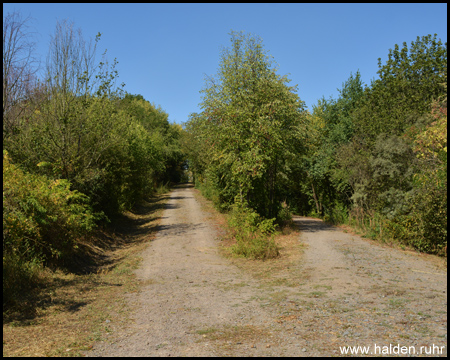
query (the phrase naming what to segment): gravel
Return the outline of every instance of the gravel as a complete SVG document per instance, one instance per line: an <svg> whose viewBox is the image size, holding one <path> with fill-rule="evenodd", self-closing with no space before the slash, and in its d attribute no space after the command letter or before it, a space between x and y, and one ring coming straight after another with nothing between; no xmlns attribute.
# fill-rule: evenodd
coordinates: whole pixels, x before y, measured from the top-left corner
<svg viewBox="0 0 450 360"><path fill-rule="evenodd" d="M108 336L104 335L85 356L341 356L341 346L372 346L406 346L445 346L443 356L447 355L447 277L446 260L391 248L343 231L316 219L301 217L293 218L302 231L299 241L306 245L303 258L283 274L302 284L297 286L278 285L268 286L241 270L219 254L217 231L194 197L191 186L181 186L174 189L163 213L158 235L142 254L143 260L135 275L142 281L141 291L127 295L127 300L134 310L131 321L123 328L115 326Z"/></svg>

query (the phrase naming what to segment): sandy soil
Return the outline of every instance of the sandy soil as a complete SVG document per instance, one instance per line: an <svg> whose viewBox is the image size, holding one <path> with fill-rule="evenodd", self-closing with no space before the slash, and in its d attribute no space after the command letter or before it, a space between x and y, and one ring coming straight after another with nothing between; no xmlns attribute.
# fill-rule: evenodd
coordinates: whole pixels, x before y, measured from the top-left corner
<svg viewBox="0 0 450 360"><path fill-rule="evenodd" d="M136 273L142 284L141 292L129 294L128 298L134 309L133 319L125 328L108 324L114 332L106 334L86 355L93 356L341 356L340 346L369 346L372 353L376 343L380 352L388 350L384 346L414 346L417 356L421 346L426 346L423 351L434 345L447 352L447 269L445 260L390 248L330 226L317 219L298 217L294 219L302 232L299 240L306 245L303 257L283 273L280 281L262 282L239 268L218 253L219 240L217 231L193 195L193 187L186 185L174 189L164 211L158 235L144 251L142 264Z"/></svg>

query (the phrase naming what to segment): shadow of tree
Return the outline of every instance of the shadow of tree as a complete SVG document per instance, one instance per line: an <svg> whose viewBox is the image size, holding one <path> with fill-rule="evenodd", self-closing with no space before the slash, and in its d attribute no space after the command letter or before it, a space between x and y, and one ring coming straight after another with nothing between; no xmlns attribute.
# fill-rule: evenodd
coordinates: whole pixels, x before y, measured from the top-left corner
<svg viewBox="0 0 450 360"><path fill-rule="evenodd" d="M326 223L320 219L309 218L297 216L296 215L293 219L294 224L296 224L300 230L299 231L312 233L320 231L336 231L337 228L334 226Z"/></svg>
<svg viewBox="0 0 450 360"><path fill-rule="evenodd" d="M33 324L42 311L52 306L57 306L59 310L71 313L79 311L93 301L79 295L54 296L55 293L61 294L79 291L83 292L98 286L123 286L120 283L103 279L95 276L103 269L110 270L126 256L126 251L121 251L152 240L152 236L161 229L155 222L160 216L162 210L169 207L166 203L170 195L165 194L143 200L134 206L132 210L124 213L111 220L111 223L98 229L88 238L80 239L77 250L63 270L68 273L86 276L76 276L69 278L54 276L40 278L28 286L29 290L17 296L15 303L3 304L3 323L17 322L21 325Z"/></svg>

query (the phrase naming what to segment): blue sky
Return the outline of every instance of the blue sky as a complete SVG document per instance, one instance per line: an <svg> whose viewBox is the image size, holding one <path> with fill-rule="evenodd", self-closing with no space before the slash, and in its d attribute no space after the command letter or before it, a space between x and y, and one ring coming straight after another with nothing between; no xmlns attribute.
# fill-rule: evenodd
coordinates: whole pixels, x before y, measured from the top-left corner
<svg viewBox="0 0 450 360"><path fill-rule="evenodd" d="M359 70L364 83L368 84L376 77L378 57L385 63L389 49L406 41L408 45L419 36L436 33L443 42L447 42L447 4L276 4L190 4L186 3L178 4L66 4L15 4L3 4L3 14L16 10L34 19L32 26L38 34L37 54L44 65L49 45L50 35L54 33L57 20L68 19L74 22L75 27L81 29L85 38L94 38L99 31L103 34L98 51L98 59L105 48L108 52L108 59L112 62L115 57L118 61L119 83L124 82L129 93L143 95L145 99L163 108L168 113L170 122L181 123L187 121L190 113L200 111L198 105L201 101L200 91L204 86L205 75L214 75L218 70L221 47L230 45L230 30L242 31L262 37L264 47L279 65L278 74L283 75L288 74L292 85L298 84L298 93L309 109L323 96L337 98L338 90L349 76Z"/></svg>

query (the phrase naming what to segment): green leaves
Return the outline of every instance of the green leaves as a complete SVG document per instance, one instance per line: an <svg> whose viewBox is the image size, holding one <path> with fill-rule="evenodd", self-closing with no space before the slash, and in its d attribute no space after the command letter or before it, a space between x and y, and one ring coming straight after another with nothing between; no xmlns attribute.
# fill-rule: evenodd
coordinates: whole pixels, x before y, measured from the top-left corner
<svg viewBox="0 0 450 360"><path fill-rule="evenodd" d="M70 183L66 180L50 180L44 176L26 173L10 162L8 155L4 153L3 164L3 250L8 254L12 254L28 261L39 260L45 260L49 263L59 263L68 261L76 246L78 240L89 233L95 226L96 221L103 215L99 213L94 213L89 205L89 198L83 194L70 190Z"/></svg>
<svg viewBox="0 0 450 360"><path fill-rule="evenodd" d="M444 81L447 71L447 46L437 39L436 33L433 37L429 35L417 38L415 42L411 42L409 49L405 41L402 50L396 44L394 50L390 49L387 62L383 66L379 58L379 76L366 91L358 110L354 113L354 120L358 134L370 145L375 141L377 135L382 132L400 135L417 120L420 115L429 112L431 102L444 93L440 84Z"/></svg>
<svg viewBox="0 0 450 360"><path fill-rule="evenodd" d="M201 161L197 155L195 163L203 162L203 169L207 168L219 175L221 182L219 186L224 201L230 205L237 194L240 199L247 199L251 207L255 208L263 216L272 217L277 215L280 200L279 193L279 184L276 179L284 169L285 163L289 153L294 152L298 144L296 132L302 116L303 104L295 93L296 88L287 86L288 78L277 75L270 58L263 49L261 39L242 33L231 32L232 47L222 50L220 65L216 79L210 78L202 92L204 96L201 106L203 112L190 121L196 121L187 127L195 138L202 139L206 152Z"/></svg>

